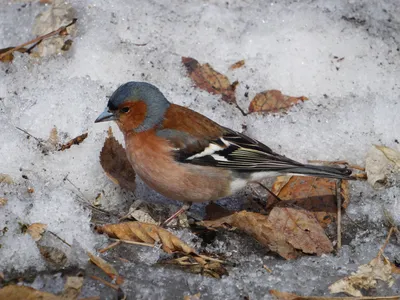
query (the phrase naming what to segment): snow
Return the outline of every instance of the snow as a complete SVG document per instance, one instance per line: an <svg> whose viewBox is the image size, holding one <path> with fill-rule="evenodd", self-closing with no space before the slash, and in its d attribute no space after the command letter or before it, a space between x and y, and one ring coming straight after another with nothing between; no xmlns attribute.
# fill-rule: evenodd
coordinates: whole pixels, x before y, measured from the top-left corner
<svg viewBox="0 0 400 300"><path fill-rule="evenodd" d="M373 1L208 1L108 1L70 0L77 13L77 35L70 50L63 55L35 59L16 52L13 64L0 63L0 172L11 175L15 184L0 183L0 197L8 198L8 204L0 209L0 270L22 272L30 268L43 271L47 267L31 237L21 233L20 225L41 222L67 242L85 250L94 251L104 245L104 239L91 231L91 212L82 202L93 201L100 192L102 208L124 214L134 198L155 202L174 203L156 194L139 181L135 195L124 192L107 178L100 166L98 158L109 124L93 124L94 120L106 105L107 97L121 84L132 80L149 82L157 86L171 102L187 106L202 113L223 125L242 132L242 125L248 125L245 133L267 144L274 150L294 159L346 160L354 164L364 165L366 153L373 144L384 145L399 150L400 74L400 8L395 0ZM143 250L130 268L121 266L128 279L123 290L141 295L142 299L165 299L170 292L179 297L200 292L205 299L225 299L248 295L252 299L268 299L268 289L274 288L306 295L325 295L329 284L357 269L358 265L371 260L384 240L387 230L383 225L383 207L392 213L395 220L400 223L400 186L376 192L364 182L351 182L351 203L347 211L347 216L364 227L345 234L350 242L337 254L309 257L287 262L270 256L248 237L228 232L229 239L220 235L207 250L217 252L229 252L237 264L228 277L216 280L153 265L161 254L157 249ZM281 115L242 115L236 108L221 101L218 97L193 87L181 63L181 56L194 57L202 63L208 62L217 70L227 75L231 81L238 80L237 97L239 105L245 110L256 93L269 89L278 89L287 95L309 97L308 101ZM49 7L35 2L11 2L0 3L0 48L17 45L34 37L31 33L35 16ZM23 128L36 138L46 140L55 125L62 143L87 131L89 136L84 142L65 151L49 151L15 127ZM379 291L380 295L399 293L400 283L398 279L391 289ZM245 59L245 67L232 71L227 70L231 63ZM90 296L100 288L89 281L83 291ZM241 207L242 194L230 201L224 200L231 207ZM400 250L398 246L388 245L387 254L391 259ZM34 287L46 287L46 279L36 279ZM115 135L122 141L121 136L115 124L111 124ZM262 268L263 263L273 270L272 275ZM183 232L179 235L190 241L190 233ZM148 282L160 284L157 289ZM34 188L34 193L27 193L28 188ZM194 211L203 209L200 204Z"/></svg>

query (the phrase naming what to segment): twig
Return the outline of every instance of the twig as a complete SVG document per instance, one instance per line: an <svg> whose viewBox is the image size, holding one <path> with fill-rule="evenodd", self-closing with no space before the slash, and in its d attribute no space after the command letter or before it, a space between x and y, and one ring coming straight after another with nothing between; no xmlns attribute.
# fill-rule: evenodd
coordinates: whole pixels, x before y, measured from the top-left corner
<svg viewBox="0 0 400 300"><path fill-rule="evenodd" d="M119 286L111 283L99 277L92 275L90 277L95 280L96 280L113 289L118 291L119 290Z"/></svg>
<svg viewBox="0 0 400 300"><path fill-rule="evenodd" d="M109 238L114 241L119 241L123 243L138 245L150 247L153 247L154 249L155 245L153 244L145 243L132 241L126 240L124 240Z"/></svg>
<svg viewBox="0 0 400 300"><path fill-rule="evenodd" d="M48 232L57 238L65 244L70 247L72 247L70 244L63 239L53 232L49 230L46 231Z"/></svg>
<svg viewBox="0 0 400 300"><path fill-rule="evenodd" d="M272 273L272 270L269 268L268 268L264 263L263 268L269 272L270 273Z"/></svg>
<svg viewBox="0 0 400 300"><path fill-rule="evenodd" d="M280 202L282 202L282 200L269 189L264 185L259 182L257 182L260 186L269 192L274 198Z"/></svg>
<svg viewBox="0 0 400 300"><path fill-rule="evenodd" d="M7 55L24 47L30 44L38 42L53 36L65 30L69 27L76 23L77 19L75 18L68 24L59 28L58 29L44 35L38 37L34 39L15 47L1 54L0 55L0 60Z"/></svg>
<svg viewBox="0 0 400 300"><path fill-rule="evenodd" d="M115 242L111 244L106 247L99 250L98 251L99 253L103 253L119 245L120 243L121 245L121 241L118 240L116 241Z"/></svg>
<svg viewBox="0 0 400 300"><path fill-rule="evenodd" d="M383 254L384 250L389 242L390 238L392 234L395 229L396 228L392 226L389 231L388 234L388 235L383 246L380 249L377 255L377 259L379 257Z"/></svg>
<svg viewBox="0 0 400 300"><path fill-rule="evenodd" d="M15 128L23 132L29 136L33 138L41 144L43 143L40 139L34 136L25 130L16 126ZM1 60L1 55L0 58Z"/></svg>
<svg viewBox="0 0 400 300"><path fill-rule="evenodd" d="M341 187L341 179L339 179L337 183L336 181L336 188L337 208L337 250L341 249L342 245L342 240L341 223L342 217L341 213L342 209L342 201L340 189Z"/></svg>

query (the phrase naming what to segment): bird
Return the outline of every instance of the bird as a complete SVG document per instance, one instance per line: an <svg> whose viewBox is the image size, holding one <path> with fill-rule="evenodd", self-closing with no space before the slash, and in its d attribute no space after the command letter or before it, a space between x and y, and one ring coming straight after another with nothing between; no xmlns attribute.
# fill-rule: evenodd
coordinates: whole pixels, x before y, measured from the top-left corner
<svg viewBox="0 0 400 300"><path fill-rule="evenodd" d="M350 180L352 171L345 167L333 167L304 164L277 153L261 142L245 135L220 125L207 117L186 107L171 103L156 86L146 82L131 81L119 86L112 94L105 109L94 122L115 121L124 136L127 157L136 173L148 186L163 196L186 203L179 210L164 222L168 222L181 213L189 209L192 203L214 201L234 194L246 187L249 183L258 182L267 177L281 175L300 175Z"/></svg>

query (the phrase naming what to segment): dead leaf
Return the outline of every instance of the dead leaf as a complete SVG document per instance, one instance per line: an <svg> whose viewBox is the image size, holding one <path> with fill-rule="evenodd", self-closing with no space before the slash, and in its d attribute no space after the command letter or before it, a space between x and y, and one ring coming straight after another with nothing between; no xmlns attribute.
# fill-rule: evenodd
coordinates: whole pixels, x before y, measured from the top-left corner
<svg viewBox="0 0 400 300"><path fill-rule="evenodd" d="M286 111L292 106L302 101L302 102L308 100L308 98L303 96L299 97L292 97L284 95L278 90L269 90L259 93L254 97L249 106L249 113L258 112L271 112L273 113L281 111Z"/></svg>
<svg viewBox="0 0 400 300"><path fill-rule="evenodd" d="M120 185L121 187L130 191L134 191L136 187L135 178L135 172L132 167L127 157L125 150L122 146L114 137L110 130L109 135L106 139L103 147L100 153L100 163L104 170L107 176L116 184Z"/></svg>
<svg viewBox="0 0 400 300"><path fill-rule="evenodd" d="M356 297L361 297L362 295L360 289L368 290L372 288L375 288L377 284L377 280L381 280L388 283L389 287L393 285L394 281L393 277L391 276L392 272L392 267L389 260L383 255L378 255L367 264L359 266L358 271L347 277L343 278L329 286L330 293L338 293L343 292Z"/></svg>
<svg viewBox="0 0 400 300"><path fill-rule="evenodd" d="M197 293L193 295L188 295L184 296L183 300L200 300L201 298L200 299L201 294L199 293Z"/></svg>
<svg viewBox="0 0 400 300"><path fill-rule="evenodd" d="M312 213L321 225L321 226L325 227L336 219L337 207L336 184L337 180L326 178L320 178L304 176L278 176L272 187L271 191L283 201L279 202L271 195L269 196L267 209L276 206L285 206L300 207ZM350 200L349 199L348 182L343 179L341 186L341 193L343 201L342 207L346 208Z"/></svg>
<svg viewBox="0 0 400 300"><path fill-rule="evenodd" d="M0 174L0 183L12 184L14 183L12 179L9 175L1 173Z"/></svg>
<svg viewBox="0 0 400 300"><path fill-rule="evenodd" d="M8 200L5 198L0 197L0 207L5 206L7 204Z"/></svg>
<svg viewBox="0 0 400 300"><path fill-rule="evenodd" d="M26 233L28 233L36 243L38 241L42 238L43 233L46 231L47 227L47 225L46 224L38 223L33 223L27 228Z"/></svg>
<svg viewBox="0 0 400 300"><path fill-rule="evenodd" d="M213 228L222 227L227 224L243 231L252 236L263 245L269 247L270 250L277 253L286 259L294 259L303 253L319 255L323 253L330 253L333 249L332 244L326 236L324 231L315 218L310 212L284 207L275 207L268 216L245 211L237 212L225 217L220 218L215 220L203 221L203 225Z"/></svg>
<svg viewBox="0 0 400 300"><path fill-rule="evenodd" d="M50 145L54 147L54 149L55 149L59 142L58 132L56 127L53 127L50 132L50 133L49 137L47 141Z"/></svg>
<svg viewBox="0 0 400 300"><path fill-rule="evenodd" d="M222 95L222 99L226 102L231 104L236 103L235 89L238 83L237 81L231 84L228 78L224 75L216 71L207 63L202 65L195 59L188 57L182 57L182 62L186 68L190 78L193 80L196 86L213 94Z"/></svg>
<svg viewBox="0 0 400 300"><path fill-rule="evenodd" d="M70 3L68 3L63 0L54 0L49 8L45 11L36 16L35 22L33 28L33 33L39 36L44 35L70 23L74 20L75 16L75 11ZM44 40L38 45L37 49L39 56L46 56L51 55L58 54L62 52L62 48L67 38L65 35L60 34L57 36L55 36L50 39ZM65 29L69 35L73 34L76 30L76 26L73 25Z"/></svg>
<svg viewBox="0 0 400 300"><path fill-rule="evenodd" d="M40 291L30 287L24 286L13 285L9 285L0 289L0 299L15 300L22 300L20 299L29 300L62 300L63 298L50 293Z"/></svg>
<svg viewBox="0 0 400 300"><path fill-rule="evenodd" d="M244 66L245 64L245 60L242 60L238 61L230 66L229 69L230 70L232 70L240 68Z"/></svg>
<svg viewBox="0 0 400 300"><path fill-rule="evenodd" d="M72 145L78 145L84 141L87 138L88 134L89 133L85 133L83 134L78 136L72 139L66 143L60 146L61 147L57 150L59 151L63 151L67 149L71 148Z"/></svg>
<svg viewBox="0 0 400 300"><path fill-rule="evenodd" d="M152 215L154 211L154 207L155 206L150 203L141 200L137 200L130 206L128 214L127 214L119 220L121 221L130 218L132 218L137 221L144 223L148 223L156 225L160 225L160 222L156 222Z"/></svg>
<svg viewBox="0 0 400 300"><path fill-rule="evenodd" d="M83 277L75 276L68 276L66 280L62 294L62 298L70 300L77 299L81 291L82 285L83 287L83 282L84 278Z"/></svg>
<svg viewBox="0 0 400 300"><path fill-rule="evenodd" d="M196 251L173 234L157 225L138 222L122 222L124 223L112 224L108 224L96 227L97 233L106 233L109 237L118 239L145 243L150 244L161 243L163 250L168 253L179 252L187 254L197 253Z"/></svg>
<svg viewBox="0 0 400 300"><path fill-rule="evenodd" d="M118 286L124 282L124 278L118 274L116 270L113 266L103 259L97 256L96 256L89 252L87 252L90 259L90 260L104 272L113 280L115 280L115 282Z"/></svg>
<svg viewBox="0 0 400 300"><path fill-rule="evenodd" d="M366 172L368 177L368 181L374 189L380 189L392 186L399 182L400 174L400 152L390 148L382 146L378 146L374 145L369 151L366 158Z"/></svg>
<svg viewBox="0 0 400 300"><path fill-rule="evenodd" d="M58 248L53 246L49 246L37 244L40 253L46 262L50 264L50 266L56 269L60 269L60 268L64 267L67 262L67 257L65 253L65 252Z"/></svg>
<svg viewBox="0 0 400 300"><path fill-rule="evenodd" d="M4 63L12 62L14 58L14 56L12 52L9 53L4 56L1 56L1 54L5 53L14 48L15 47L8 47L6 48L0 49L0 61ZM24 53L28 50L24 48L19 48L21 49L15 50L21 53Z"/></svg>
<svg viewBox="0 0 400 300"><path fill-rule="evenodd" d="M271 290L268 292L276 298L274 299L283 300L400 300L400 296L385 296L379 297L375 296L369 297L370 296L362 297L340 297L308 296L301 296L291 293L283 292L276 290Z"/></svg>

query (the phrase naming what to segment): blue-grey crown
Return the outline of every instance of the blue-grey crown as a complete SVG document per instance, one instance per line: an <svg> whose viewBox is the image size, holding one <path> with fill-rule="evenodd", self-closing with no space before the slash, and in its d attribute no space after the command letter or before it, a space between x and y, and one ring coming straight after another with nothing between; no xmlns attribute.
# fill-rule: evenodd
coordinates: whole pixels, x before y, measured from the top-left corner
<svg viewBox="0 0 400 300"><path fill-rule="evenodd" d="M139 100L145 102L147 107L146 116L145 120L139 127L134 130L137 132L144 131L154 127L161 123L164 117L166 111L170 105L169 101L165 97L157 87L151 84L144 82L135 82L128 82L122 85L113 93L108 102L108 108L111 110L116 110L123 103L127 101L137 101Z"/></svg>

